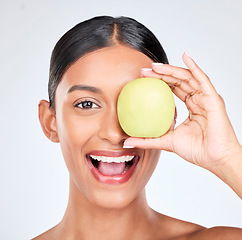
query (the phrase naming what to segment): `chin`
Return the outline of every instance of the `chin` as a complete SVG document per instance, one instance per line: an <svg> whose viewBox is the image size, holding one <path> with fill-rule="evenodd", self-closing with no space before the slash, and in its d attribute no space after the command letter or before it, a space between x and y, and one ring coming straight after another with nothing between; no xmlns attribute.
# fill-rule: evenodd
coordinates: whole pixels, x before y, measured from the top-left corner
<svg viewBox="0 0 242 240"><path fill-rule="evenodd" d="M96 207L108 209L112 210L113 209L123 209L127 207L136 199L139 194L137 191L135 195L135 189L134 191L120 190L115 190L113 191L99 191L92 194L94 195L90 196L89 197L89 202L92 202Z"/></svg>
<svg viewBox="0 0 242 240"><path fill-rule="evenodd" d="M145 196L145 186L154 170L159 157L159 151L147 151L147 154L144 154L144 150L131 149L129 150L114 151L100 150L90 151L81 157L76 159L82 159L76 166L75 168L69 167L69 171L77 191L71 192L78 196L78 194L81 198L78 197L79 201L83 201L88 205L90 204L97 207L105 209L124 209L137 200L140 199L140 196ZM150 157L154 160L149 161Z"/></svg>

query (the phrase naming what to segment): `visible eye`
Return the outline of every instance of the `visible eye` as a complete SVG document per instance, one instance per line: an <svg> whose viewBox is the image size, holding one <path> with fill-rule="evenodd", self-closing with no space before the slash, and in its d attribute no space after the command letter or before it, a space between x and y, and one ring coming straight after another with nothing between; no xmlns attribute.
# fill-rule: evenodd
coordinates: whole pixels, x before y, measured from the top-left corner
<svg viewBox="0 0 242 240"><path fill-rule="evenodd" d="M95 109L100 108L97 104L92 101L88 100L83 100L74 105L74 107L77 107L83 109Z"/></svg>

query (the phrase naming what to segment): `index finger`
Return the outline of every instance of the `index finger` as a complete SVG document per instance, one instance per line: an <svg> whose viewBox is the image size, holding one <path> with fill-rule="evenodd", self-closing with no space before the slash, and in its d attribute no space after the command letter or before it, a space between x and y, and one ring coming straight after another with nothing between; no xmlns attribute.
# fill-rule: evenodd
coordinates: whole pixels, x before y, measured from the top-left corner
<svg viewBox="0 0 242 240"><path fill-rule="evenodd" d="M206 93L210 94L216 92L216 91L210 80L206 74L202 71L191 57L186 53L184 53L182 58L185 64L191 72L195 79L200 82L201 85L205 92Z"/></svg>

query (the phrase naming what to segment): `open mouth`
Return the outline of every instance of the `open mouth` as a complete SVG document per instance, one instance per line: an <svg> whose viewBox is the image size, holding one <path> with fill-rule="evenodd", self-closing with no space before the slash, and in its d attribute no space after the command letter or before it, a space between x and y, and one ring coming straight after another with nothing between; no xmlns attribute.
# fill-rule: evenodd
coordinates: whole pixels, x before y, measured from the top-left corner
<svg viewBox="0 0 242 240"><path fill-rule="evenodd" d="M111 157L106 157L100 156L90 155L91 160L93 165L98 171L104 175L113 176L123 174L127 172L133 165L135 156L129 156L115 157L117 158Z"/></svg>
<svg viewBox="0 0 242 240"><path fill-rule="evenodd" d="M91 169L91 171L94 176L99 182L106 183L122 183L128 181L129 179L132 175L137 164L139 160L139 156L137 155L124 155L116 157L106 156L97 155L93 154L88 154L90 155L87 155L88 164Z"/></svg>

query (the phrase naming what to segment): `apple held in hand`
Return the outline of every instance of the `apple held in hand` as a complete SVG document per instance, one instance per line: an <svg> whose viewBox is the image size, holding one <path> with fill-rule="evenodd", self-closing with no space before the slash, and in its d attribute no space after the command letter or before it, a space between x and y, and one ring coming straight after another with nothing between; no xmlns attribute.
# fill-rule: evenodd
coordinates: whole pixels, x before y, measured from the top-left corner
<svg viewBox="0 0 242 240"><path fill-rule="evenodd" d="M169 86L163 81L159 79L153 78L140 78L131 81L125 85L120 94L118 99L117 108L118 118L121 126L125 133L133 137L142 137L146 138L155 137L159 137L165 134L169 129L174 119L175 109L175 104L173 94Z"/></svg>

